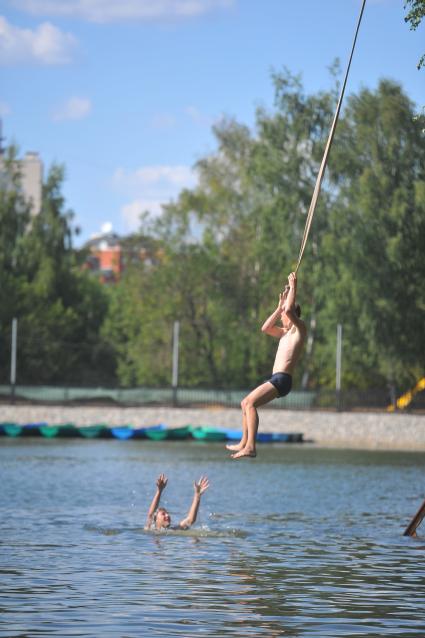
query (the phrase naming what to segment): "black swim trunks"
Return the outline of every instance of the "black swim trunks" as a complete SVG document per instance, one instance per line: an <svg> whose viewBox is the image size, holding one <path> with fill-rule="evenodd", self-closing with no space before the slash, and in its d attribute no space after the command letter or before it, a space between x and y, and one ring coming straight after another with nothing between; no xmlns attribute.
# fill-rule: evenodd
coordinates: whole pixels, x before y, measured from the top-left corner
<svg viewBox="0 0 425 638"><path fill-rule="evenodd" d="M281 372L277 372L279 373L274 373L268 381L276 388L279 394L278 396L282 397L286 396L290 392L292 385L292 379L291 375Z"/></svg>

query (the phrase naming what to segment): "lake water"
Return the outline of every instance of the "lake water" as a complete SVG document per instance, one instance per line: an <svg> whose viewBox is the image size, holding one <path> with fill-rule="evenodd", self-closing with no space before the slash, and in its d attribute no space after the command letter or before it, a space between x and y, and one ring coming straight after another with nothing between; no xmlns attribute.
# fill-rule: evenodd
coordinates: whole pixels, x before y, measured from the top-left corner
<svg viewBox="0 0 425 638"><path fill-rule="evenodd" d="M211 637L344 636L425 636L425 528L422 538L405 538L401 534L424 498L425 454L313 449L306 446L260 445L257 460L230 461L222 444L147 441L14 439L0 438L1 489L0 494L0 636L23 636ZM206 473L212 485L203 497L198 522L190 532L149 533L143 530L147 509L155 489L155 478L163 471L170 479L161 502L170 510L174 523L186 514L193 495L193 480Z"/></svg>

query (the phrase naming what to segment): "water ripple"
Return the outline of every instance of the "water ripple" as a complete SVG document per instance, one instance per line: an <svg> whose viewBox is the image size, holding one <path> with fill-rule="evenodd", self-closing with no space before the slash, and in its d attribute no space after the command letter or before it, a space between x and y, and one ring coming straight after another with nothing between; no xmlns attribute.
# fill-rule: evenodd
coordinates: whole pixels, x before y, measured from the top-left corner
<svg viewBox="0 0 425 638"><path fill-rule="evenodd" d="M158 461L151 451L149 457L138 445L110 446L97 442L70 443L52 442L43 450L26 440L0 448L3 481L0 496L0 636L90 636L235 637L313 636L332 637L424 636L425 582L423 538L404 538L401 533L419 503L409 497L413 485L423 484L424 455L385 455L344 451L262 450L258 462L239 465L228 462L219 446L198 447L193 461L184 446L157 446ZM199 523L190 531L147 532L142 528L157 474L166 469L170 479L164 501L176 521L187 511L193 493L192 480L203 472L210 477L211 487L202 500Z"/></svg>

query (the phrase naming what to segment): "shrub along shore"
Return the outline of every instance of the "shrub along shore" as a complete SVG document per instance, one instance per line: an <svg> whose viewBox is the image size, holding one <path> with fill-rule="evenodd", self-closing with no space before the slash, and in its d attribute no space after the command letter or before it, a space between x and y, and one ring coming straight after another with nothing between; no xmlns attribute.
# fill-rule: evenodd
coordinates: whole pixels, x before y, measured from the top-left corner
<svg viewBox="0 0 425 638"><path fill-rule="evenodd" d="M294 411L265 408L260 411L260 432L292 433L301 432L308 443L320 447L332 447L360 449L425 451L425 415L375 413ZM202 409L157 407L56 406L28 405L1 405L0 410L0 421L22 424L45 422L49 424L73 423L78 426L90 425L102 423L108 426L127 425L142 427L163 423L170 427L180 427L184 425L205 425L230 428L237 430L241 428L241 410L216 408ZM0 443L5 440L1 436Z"/></svg>

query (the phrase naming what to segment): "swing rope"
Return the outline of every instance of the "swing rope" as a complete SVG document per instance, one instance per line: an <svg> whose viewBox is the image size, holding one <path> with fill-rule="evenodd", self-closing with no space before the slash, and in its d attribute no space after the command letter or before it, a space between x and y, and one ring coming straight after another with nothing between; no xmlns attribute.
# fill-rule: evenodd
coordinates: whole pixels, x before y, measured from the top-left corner
<svg viewBox="0 0 425 638"><path fill-rule="evenodd" d="M316 206L320 192L321 185L326 167L329 154L338 120L341 106L352 60L359 30L365 6L366 0L363 0L361 9L358 20L354 38L344 80L338 101L335 113L330 131L314 189L306 221L297 264L295 271L297 274L302 259L309 234Z"/></svg>

